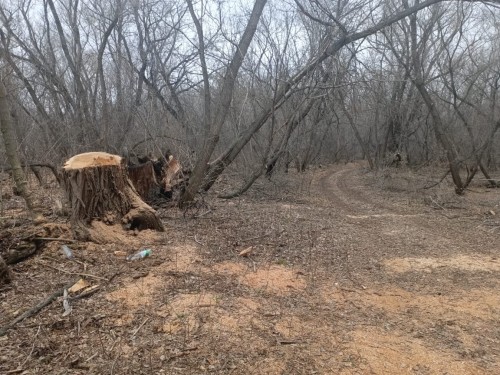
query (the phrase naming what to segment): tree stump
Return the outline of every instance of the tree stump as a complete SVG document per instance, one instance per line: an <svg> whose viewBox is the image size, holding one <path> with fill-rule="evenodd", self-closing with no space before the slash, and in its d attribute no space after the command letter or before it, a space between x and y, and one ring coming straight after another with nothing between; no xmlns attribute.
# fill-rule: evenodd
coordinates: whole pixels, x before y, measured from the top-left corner
<svg viewBox="0 0 500 375"><path fill-rule="evenodd" d="M90 225L93 220L100 220L110 225L119 222L125 225L129 225L131 229L149 229L164 231L163 225L153 209L141 199L128 177L126 167L119 156L101 152L91 152L77 155L67 160L63 168L63 182L71 207L71 224L73 233L78 240L92 240Z"/></svg>

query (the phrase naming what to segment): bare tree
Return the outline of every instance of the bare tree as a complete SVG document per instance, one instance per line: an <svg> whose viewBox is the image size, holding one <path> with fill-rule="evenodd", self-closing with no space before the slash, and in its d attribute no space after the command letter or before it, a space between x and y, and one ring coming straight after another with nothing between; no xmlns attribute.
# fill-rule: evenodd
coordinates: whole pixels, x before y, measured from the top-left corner
<svg viewBox="0 0 500 375"><path fill-rule="evenodd" d="M206 64L204 39L202 26L194 11L192 1L188 0L189 11L195 24L198 37L199 58L202 70L204 90L204 114L203 118L204 134L204 144L194 167L192 176L189 184L180 201L181 205L194 199L195 195L202 185L209 166L208 164L218 142L221 130L228 113L228 109L232 99L235 84L238 73L256 30L262 12L267 1L265 0L256 0L251 15L233 56L227 68L217 100L217 105L214 109L212 118L212 101L210 81Z"/></svg>
<svg viewBox="0 0 500 375"><path fill-rule="evenodd" d="M37 213L31 193L27 187L27 181L22 169L18 153L17 139L12 125L10 109L8 101L6 89L2 79L0 79L0 126L4 145L8 161L12 171L12 175L18 192L24 199L30 215L34 218Z"/></svg>

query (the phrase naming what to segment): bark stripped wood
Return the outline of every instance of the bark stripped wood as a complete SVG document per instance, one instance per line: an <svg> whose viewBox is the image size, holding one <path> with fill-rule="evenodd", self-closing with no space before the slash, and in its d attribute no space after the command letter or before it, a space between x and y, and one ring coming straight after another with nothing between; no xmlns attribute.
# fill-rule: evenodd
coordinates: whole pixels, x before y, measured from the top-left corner
<svg viewBox="0 0 500 375"><path fill-rule="evenodd" d="M189 180L190 171L183 168L178 159L175 159L168 150L163 157L156 159L151 154L143 157L136 156L137 160L142 164L135 165L129 161L128 168L129 177L142 199L151 204L157 203L161 200L173 200L175 192L182 192Z"/></svg>
<svg viewBox="0 0 500 375"><path fill-rule="evenodd" d="M182 172L182 168L180 162L171 155L163 173L161 184L161 194L169 198L172 198L173 189L180 185L184 180L183 176L181 176Z"/></svg>
<svg viewBox="0 0 500 375"><path fill-rule="evenodd" d="M98 234L93 238L90 225L93 220L102 220L109 224L119 222L133 229L149 229L164 231L163 225L153 209L141 199L127 175L127 170L120 156L99 152L91 152L74 156L66 162L63 168L63 178L64 186L72 208L71 219L72 230L75 237L81 240L91 240L100 238Z"/></svg>

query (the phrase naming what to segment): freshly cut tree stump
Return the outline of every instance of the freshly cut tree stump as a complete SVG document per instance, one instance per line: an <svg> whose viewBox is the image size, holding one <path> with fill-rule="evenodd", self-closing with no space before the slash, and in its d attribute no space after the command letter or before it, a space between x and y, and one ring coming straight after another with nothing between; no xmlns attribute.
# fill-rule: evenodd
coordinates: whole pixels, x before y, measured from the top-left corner
<svg viewBox="0 0 500 375"><path fill-rule="evenodd" d="M77 155L67 160L63 168L63 180L66 192L70 202L72 211L71 216L71 222L73 233L78 240L92 240L90 225L93 220L100 220L108 224L120 222L125 225L129 224L131 229L152 229L164 232L164 228L154 209L147 204L141 199L127 175L127 170L120 156L99 152L91 152Z"/></svg>

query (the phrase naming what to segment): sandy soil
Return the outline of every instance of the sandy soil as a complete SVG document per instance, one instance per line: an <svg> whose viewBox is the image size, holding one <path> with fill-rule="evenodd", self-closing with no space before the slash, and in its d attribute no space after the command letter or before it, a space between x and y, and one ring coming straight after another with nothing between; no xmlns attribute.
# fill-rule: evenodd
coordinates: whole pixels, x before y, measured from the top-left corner
<svg viewBox="0 0 500 375"><path fill-rule="evenodd" d="M385 374L500 374L500 245L500 191L476 186L463 197L453 196L451 186L438 186L424 191L430 171L387 170L377 174L367 173L360 162L294 174L260 182L244 197L228 202L210 195L196 212L183 213L171 208L159 210L168 231L162 235L147 231L136 236L120 233L118 228L101 228L110 231L108 244L72 244L76 261L65 259L57 242L50 242L40 254L14 267L15 283L0 290L0 328L72 279L83 278L99 291L87 297L71 300L72 313L63 317L62 298L0 337L0 373L30 374ZM152 257L127 263L123 255L145 247L152 248ZM232 181L221 182L212 194L230 188ZM238 254L252 246L247 258Z"/></svg>

